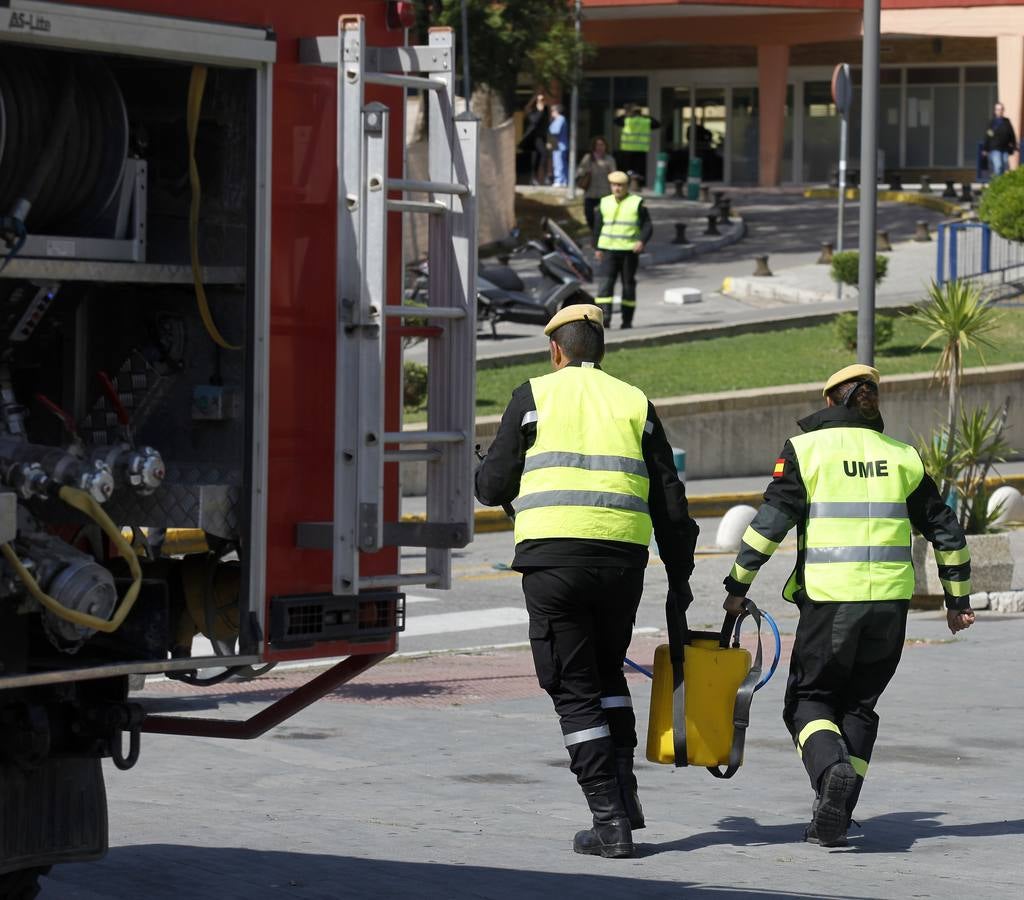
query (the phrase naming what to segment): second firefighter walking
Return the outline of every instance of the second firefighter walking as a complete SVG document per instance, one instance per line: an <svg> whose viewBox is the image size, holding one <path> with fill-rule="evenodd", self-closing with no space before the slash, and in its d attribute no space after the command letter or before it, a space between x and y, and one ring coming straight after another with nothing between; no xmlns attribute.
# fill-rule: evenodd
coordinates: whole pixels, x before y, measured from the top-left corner
<svg viewBox="0 0 1024 900"><path fill-rule="evenodd" d="M596 302L603 310L606 327L610 326L615 282L621 277L621 328L631 328L636 308L636 274L640 256L653 233L651 218L640 196L629 192L629 176L624 171L614 171L608 177L612 193L602 198L595 215L594 232L597 247L596 258L601 267L602 280Z"/></svg>

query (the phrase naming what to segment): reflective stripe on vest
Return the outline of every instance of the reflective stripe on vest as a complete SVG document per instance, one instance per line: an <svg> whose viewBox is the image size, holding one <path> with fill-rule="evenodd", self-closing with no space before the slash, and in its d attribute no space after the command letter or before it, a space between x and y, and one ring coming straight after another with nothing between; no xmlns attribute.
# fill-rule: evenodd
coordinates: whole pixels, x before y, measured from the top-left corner
<svg viewBox="0 0 1024 900"><path fill-rule="evenodd" d="M598 248L605 250L622 250L631 251L640 234L639 219L639 211L642 200L638 195L628 194L619 202L612 194L603 197L600 204L602 227L598 241Z"/></svg>
<svg viewBox="0 0 1024 900"><path fill-rule="evenodd" d="M627 152L646 152L650 149L651 119L646 116L629 116L625 118L620 140L620 150Z"/></svg>
<svg viewBox="0 0 1024 900"><path fill-rule="evenodd" d="M911 556L911 529L906 500L920 483L925 470L914 448L867 428L842 427L824 429L791 438L809 502L801 556L803 564L803 589L809 599L820 602L836 601L909 600L914 593L914 574ZM790 600L794 584L789 584L785 593Z"/></svg>
<svg viewBox="0 0 1024 900"><path fill-rule="evenodd" d="M557 538L610 540L647 545L653 532L648 507L649 480L641 445L648 414L648 400L640 390L616 379L599 369L571 366L530 381L537 412L537 438L526 454L519 494L512 504L515 511L515 541Z"/></svg>

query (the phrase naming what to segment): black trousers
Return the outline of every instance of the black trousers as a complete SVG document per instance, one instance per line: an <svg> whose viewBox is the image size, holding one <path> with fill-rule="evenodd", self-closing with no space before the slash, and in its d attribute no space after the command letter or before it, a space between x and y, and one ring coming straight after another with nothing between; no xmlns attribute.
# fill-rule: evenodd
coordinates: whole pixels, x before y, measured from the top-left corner
<svg viewBox="0 0 1024 900"><path fill-rule="evenodd" d="M784 720L801 755L813 788L817 790L822 773L831 765L849 758L861 779L865 776L877 735L879 718L873 709L898 667L904 642L909 604L905 601L839 602L802 602L785 697Z"/></svg>
<svg viewBox="0 0 1024 900"><path fill-rule="evenodd" d="M622 669L642 591L644 571L638 568L583 567L559 567L527 570L522 579L529 619L529 635L539 684L552 698L570 758L570 767L583 787L616 777L616 751L632 754L637 742L635 720L630 695Z"/></svg>
<svg viewBox="0 0 1024 900"><path fill-rule="evenodd" d="M623 324L631 324L636 306L636 275L639 259L639 255L631 251L619 250L605 250L601 273L602 279L597 298L595 302L604 309L606 326L611 316L611 307L616 280L620 277L622 282L621 301Z"/></svg>

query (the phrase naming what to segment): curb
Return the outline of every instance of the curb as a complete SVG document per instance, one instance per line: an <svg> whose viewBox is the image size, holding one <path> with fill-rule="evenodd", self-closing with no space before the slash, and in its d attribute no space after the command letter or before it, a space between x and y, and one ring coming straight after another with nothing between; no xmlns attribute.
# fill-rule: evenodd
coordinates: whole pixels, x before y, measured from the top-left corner
<svg viewBox="0 0 1024 900"><path fill-rule="evenodd" d="M684 331L674 331L648 336L632 337L607 343L606 352L685 343L694 341L804 327L812 327L835 317L838 313L833 310L828 312L818 312L781 318L763 319L727 325L698 325L689 327ZM545 349L522 351L501 356L490 356L477 359L477 369L501 368L516 365L544 362L549 359L549 351Z"/></svg>
<svg viewBox="0 0 1024 900"><path fill-rule="evenodd" d="M721 291L725 295L736 298L753 298L773 300L784 303L809 304L838 301L853 301L858 297L854 290L844 286L842 296L837 296L837 291L825 292L788 286L769 279L756 279L745 277L728 276L723 280Z"/></svg>
<svg viewBox="0 0 1024 900"><path fill-rule="evenodd" d="M688 502L690 515L695 518L715 518L723 516L731 507L738 505L749 505L757 508L761 505L763 493L759 491L697 495L688 497ZM474 529L477 534L513 531L513 522L502 510L496 509L475 510L474 519ZM1010 485L1024 492L1024 474L1001 477L989 477L986 483L992 488L1004 485ZM402 522L426 522L426 514L410 514L402 516Z"/></svg>
<svg viewBox="0 0 1024 900"><path fill-rule="evenodd" d="M960 205L928 194L923 194L907 191L898 191L882 190L877 192L877 200L883 202L896 202L921 206L955 217L961 217L969 211ZM808 199L838 199L838 188L812 188L804 191L803 196ZM850 200L859 200L860 190L856 188L846 188L845 197Z"/></svg>

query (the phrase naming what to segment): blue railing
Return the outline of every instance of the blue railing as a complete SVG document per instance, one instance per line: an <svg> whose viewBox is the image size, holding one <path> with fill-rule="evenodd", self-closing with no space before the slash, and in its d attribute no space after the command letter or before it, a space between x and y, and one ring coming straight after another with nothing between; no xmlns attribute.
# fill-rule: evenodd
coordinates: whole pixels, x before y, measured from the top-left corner
<svg viewBox="0 0 1024 900"><path fill-rule="evenodd" d="M936 280L938 284L959 279L998 284L1024 280L1024 243L1007 240L994 233L987 224L978 222L951 222L938 225L937 243Z"/></svg>

